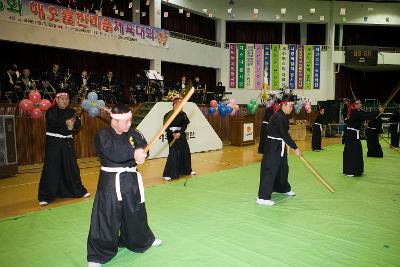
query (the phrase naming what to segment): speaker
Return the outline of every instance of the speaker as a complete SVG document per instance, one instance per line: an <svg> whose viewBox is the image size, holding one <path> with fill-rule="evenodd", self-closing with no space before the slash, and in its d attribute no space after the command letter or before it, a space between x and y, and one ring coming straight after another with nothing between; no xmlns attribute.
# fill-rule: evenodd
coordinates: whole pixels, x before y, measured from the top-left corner
<svg viewBox="0 0 400 267"><path fill-rule="evenodd" d="M319 101L317 102L318 106L319 106L325 109L325 117L328 123L338 123L339 121L339 109L340 105L339 101L335 100L328 100L324 101Z"/></svg>
<svg viewBox="0 0 400 267"><path fill-rule="evenodd" d="M12 115L0 115L0 177L16 176L18 170L17 169L18 165L17 160L16 139L15 134L15 117Z"/></svg>

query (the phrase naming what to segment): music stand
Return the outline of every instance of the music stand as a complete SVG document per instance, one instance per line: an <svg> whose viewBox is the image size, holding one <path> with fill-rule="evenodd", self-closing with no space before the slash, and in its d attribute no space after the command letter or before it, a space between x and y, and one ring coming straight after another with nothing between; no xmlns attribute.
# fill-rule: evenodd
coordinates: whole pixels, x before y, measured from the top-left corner
<svg viewBox="0 0 400 267"><path fill-rule="evenodd" d="M150 88L150 81L154 81L159 82L161 90L162 90L163 85L162 81L165 79L163 77L158 71L154 70L145 70L144 72L146 76L148 79L148 88ZM148 102L150 102L151 94L148 94ZM157 102L157 93L155 93L155 99Z"/></svg>

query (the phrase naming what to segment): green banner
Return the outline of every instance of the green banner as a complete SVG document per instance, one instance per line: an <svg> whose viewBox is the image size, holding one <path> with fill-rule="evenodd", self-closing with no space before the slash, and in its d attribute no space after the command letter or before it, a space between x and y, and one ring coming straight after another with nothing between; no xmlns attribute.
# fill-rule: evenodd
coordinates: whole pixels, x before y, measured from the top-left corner
<svg viewBox="0 0 400 267"><path fill-rule="evenodd" d="M238 88L244 88L245 84L245 52L246 44L238 44L238 84Z"/></svg>
<svg viewBox="0 0 400 267"><path fill-rule="evenodd" d="M311 89L313 84L312 79L312 75L313 57L313 46L309 45L306 45L305 48L305 63L304 82L304 89Z"/></svg>
<svg viewBox="0 0 400 267"><path fill-rule="evenodd" d="M279 67L280 49L280 45L276 44L272 44L271 46L272 46L271 52L272 54L272 78L271 85L272 83L272 90L278 90L279 88L279 80L280 74Z"/></svg>

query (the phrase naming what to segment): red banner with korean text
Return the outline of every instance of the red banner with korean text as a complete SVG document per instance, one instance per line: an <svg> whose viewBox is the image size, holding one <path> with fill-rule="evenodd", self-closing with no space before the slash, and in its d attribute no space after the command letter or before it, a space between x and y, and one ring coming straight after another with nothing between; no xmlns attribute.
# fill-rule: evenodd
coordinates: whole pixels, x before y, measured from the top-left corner
<svg viewBox="0 0 400 267"><path fill-rule="evenodd" d="M145 25L136 24L131 22L111 18L91 13L44 3L38 1L22 0L0 0L0 19L20 23L28 24L53 30L62 30L82 33L96 36L128 41L140 44L155 46L159 47L168 48L170 35L169 31Z"/></svg>

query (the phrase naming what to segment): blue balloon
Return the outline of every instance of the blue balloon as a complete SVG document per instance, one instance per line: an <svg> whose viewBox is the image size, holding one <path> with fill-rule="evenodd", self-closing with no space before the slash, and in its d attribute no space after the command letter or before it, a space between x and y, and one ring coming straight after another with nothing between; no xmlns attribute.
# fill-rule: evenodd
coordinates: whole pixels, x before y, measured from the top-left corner
<svg viewBox="0 0 400 267"><path fill-rule="evenodd" d="M220 110L219 108L219 113L221 117L224 117L226 115L227 111L227 109L223 106Z"/></svg>
<svg viewBox="0 0 400 267"><path fill-rule="evenodd" d="M89 118L90 117L92 118L95 117L99 114L99 109L95 107L91 107L88 111Z"/></svg>
<svg viewBox="0 0 400 267"><path fill-rule="evenodd" d="M211 114L215 112L215 108L211 107L210 107L208 111L209 113L210 114Z"/></svg>
<svg viewBox="0 0 400 267"><path fill-rule="evenodd" d="M90 109L91 105L91 103L87 100L83 100L81 104L82 108L86 110Z"/></svg>
<svg viewBox="0 0 400 267"><path fill-rule="evenodd" d="M95 102L98 98L98 97L97 93L93 92L89 92L87 98L89 102Z"/></svg>
<svg viewBox="0 0 400 267"><path fill-rule="evenodd" d="M218 105L218 110L220 110L223 106L222 102L221 104L220 102Z"/></svg>
<svg viewBox="0 0 400 267"><path fill-rule="evenodd" d="M105 107L105 102L102 100L97 100L96 103L97 101L97 105L103 108Z"/></svg>
<svg viewBox="0 0 400 267"><path fill-rule="evenodd" d="M226 112L229 113L231 113L233 110L233 108L229 106L226 107Z"/></svg>

